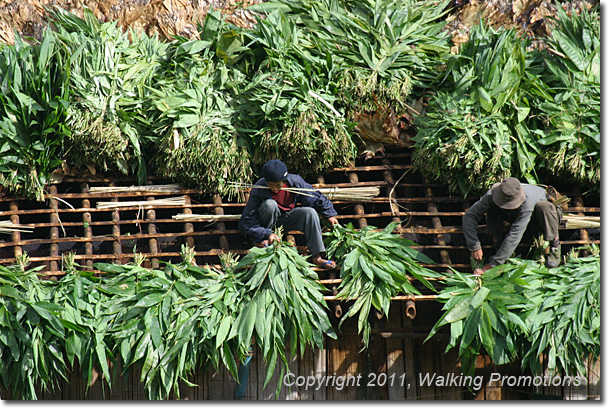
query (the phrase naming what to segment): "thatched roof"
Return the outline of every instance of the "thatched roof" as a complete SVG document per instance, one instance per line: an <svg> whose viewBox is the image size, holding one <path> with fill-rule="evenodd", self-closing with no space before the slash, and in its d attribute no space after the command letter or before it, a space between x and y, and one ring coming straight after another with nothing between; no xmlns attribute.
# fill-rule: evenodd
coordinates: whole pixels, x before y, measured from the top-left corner
<svg viewBox="0 0 610 410"><path fill-rule="evenodd" d="M131 28L137 31L144 31L151 35L157 33L160 37L169 39L176 35L191 38L197 34L197 25L211 8L219 10L226 16L228 21L242 27L249 26L255 22L254 13L244 9L253 4L261 3L265 0L0 0L0 42L11 44L14 42L15 31L22 37L40 38L48 20L48 14L45 9L60 7L82 17L84 7L89 7L101 21L117 21L123 29ZM555 0L454 0L448 19L448 28L453 36L456 44L466 41L470 27L482 19L495 26L512 27L519 28L533 34L548 34L548 18L555 15ZM598 0L571 0L562 3L564 8L578 10L600 1Z"/></svg>
<svg viewBox="0 0 610 410"><path fill-rule="evenodd" d="M201 21L210 8L219 9L231 23L244 27L252 24L255 20L253 13L243 9L249 5L261 3L263 0L0 0L0 42L13 44L15 30L23 37L40 38L48 19L48 14L45 9L60 7L82 17L84 7L91 9L97 18L102 21L118 21L119 26L125 29L131 28L139 32L144 31L150 35L157 34L162 38L171 38L175 35L191 38L197 34L197 23Z"/></svg>

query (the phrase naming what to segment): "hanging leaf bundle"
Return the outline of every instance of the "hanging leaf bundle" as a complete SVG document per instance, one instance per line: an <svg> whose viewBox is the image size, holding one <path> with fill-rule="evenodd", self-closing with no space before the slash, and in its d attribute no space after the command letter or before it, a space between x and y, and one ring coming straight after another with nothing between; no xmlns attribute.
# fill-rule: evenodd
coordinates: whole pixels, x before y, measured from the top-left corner
<svg viewBox="0 0 610 410"><path fill-rule="evenodd" d="M62 379L66 380L67 368L63 353L63 346L66 333L63 323L68 323L63 317L64 312L61 306L50 302L49 298L52 282L39 280L36 274L42 267L26 270L21 266L0 267L0 385L11 391L14 396L29 400L37 400L37 388L44 390L56 388Z"/></svg>
<svg viewBox="0 0 610 410"><path fill-rule="evenodd" d="M564 371L568 374L586 376L585 363L590 356L595 359L600 357L601 315L600 280L601 268L600 268L599 248L597 255L569 260L566 264L551 270L529 267L524 278L529 284L525 294L529 301L524 307L524 321L529 332L524 342L522 354L522 366L537 374L541 373L539 357L543 352L548 356L547 368L558 371Z"/></svg>
<svg viewBox="0 0 610 410"><path fill-rule="evenodd" d="M249 179L251 175L250 162L245 141L236 134L236 105L234 88L239 86L242 76L239 72L230 71L225 64L216 62L213 57L221 27L217 15L210 12L203 28L207 39L189 41L178 39L170 57L163 67L163 74L156 82L155 88L150 90L154 97L146 114L154 129L153 143L157 151L154 160L159 174L183 185L221 194L236 194L235 190L228 185L228 181L237 181Z"/></svg>
<svg viewBox="0 0 610 410"><path fill-rule="evenodd" d="M65 330L64 350L67 361L71 367L76 365L80 366L87 388L91 385L94 372L101 368L103 378L109 386L113 385L108 362L110 349L104 336L109 326L108 320L101 315L101 308L105 300L104 296L97 287L101 280L90 272L78 271L74 262L73 253L72 255L62 258L64 262L65 275L53 286L49 295L49 300L61 308L61 321Z"/></svg>
<svg viewBox="0 0 610 410"><path fill-rule="evenodd" d="M388 316L391 298L401 293L409 295L420 295L421 293L411 282L413 278L419 281L432 291L437 292L427 278L439 278L440 274L421 266L418 262L431 264L435 262L412 247L416 243L392 233L398 223L391 223L381 231L371 225L359 230L354 229L352 223L344 227L335 225L332 232L326 233L327 253L329 258L336 258L341 266L340 276L342 281L336 298L356 300L341 320L340 325L349 317L358 315L358 331L363 334L364 346L368 347L371 327L368 319L371 306Z"/></svg>
<svg viewBox="0 0 610 410"><path fill-rule="evenodd" d="M71 131L66 141L66 154L72 163L82 166L92 166L103 171L118 171L127 175L137 175L139 183L144 184L146 175L145 153L141 141L142 130L137 123L137 117L140 113L145 90L165 56L168 45L157 38L149 38L144 34L138 35L134 32L124 33L115 22L100 23L90 10L84 9L84 20L59 8L53 15L58 37L62 40L65 54L70 57L70 88L74 96L69 108L67 124Z"/></svg>
<svg viewBox="0 0 610 410"><path fill-rule="evenodd" d="M0 44L0 185L11 192L34 198L39 201L44 200L44 187L49 181L50 175L61 163L63 136L69 132L66 126L67 107L70 96L66 66L66 58L60 53L56 38L51 30L46 29L41 44L27 45L20 36L16 36L14 45Z"/></svg>
<svg viewBox="0 0 610 410"><path fill-rule="evenodd" d="M537 142L543 146L546 165L551 171L568 178L585 187L599 186L600 178L600 123L601 119L600 102L600 83L601 73L600 50L600 15L597 7L569 15L559 6L557 12L556 24L548 41L549 52L545 53L545 77L553 98L539 105L542 116L547 120L547 130L544 137Z"/></svg>
<svg viewBox="0 0 610 410"><path fill-rule="evenodd" d="M231 315L233 300L222 299L231 290L231 286L221 289L227 282L221 273L210 269L170 265L165 271L147 269L137 266L119 266L108 264L97 264L96 267L108 273L114 273L112 278L98 288L108 296L108 308L102 313L110 325L106 336L113 348L112 353L117 363L119 357L124 369L134 365L141 369L141 379L150 399L168 399L172 393L179 397L179 382L187 380L197 366L212 364L217 368L221 357L235 377L237 373L235 359L229 349L217 339L224 315Z"/></svg>
<svg viewBox="0 0 610 410"><path fill-rule="evenodd" d="M289 243L279 239L266 248L254 248L235 266L236 278L244 290L239 314L232 324L227 340L235 338L239 345L249 346L252 340L258 345L268 366L264 384L266 386L272 376L277 363L281 365L281 381L288 367L288 362L285 351L288 346L290 355L295 356L298 350L303 356L307 344L322 350L325 336L336 339L336 334L329 321L326 303L321 292L327 289L318 282L318 277L309 264ZM276 395L280 393L281 383L277 387Z"/></svg>
<svg viewBox="0 0 610 410"><path fill-rule="evenodd" d="M426 340L430 339L443 326L450 325L451 336L445 352L457 347L464 374L474 375L475 363L478 354L488 354L495 364L501 365L509 363L515 359L517 354L518 340L517 336L528 331L520 316L520 306L528 300L522 295L527 282L522 279L524 269L514 269L509 265L500 265L487 271L479 278L457 272L444 280L446 286L439 294L439 301L444 303L443 309L445 312L434 326ZM514 330L519 327L520 333Z"/></svg>
<svg viewBox="0 0 610 410"><path fill-rule="evenodd" d="M515 30L495 29L480 24L472 29L468 42L462 45L458 54L450 57L447 65L446 76L437 93L430 99L427 114L416 118L417 134L413 139L415 146L413 161L417 168L432 178L448 182L450 189L465 194L472 190L483 191L507 176L520 178L533 184L536 180L536 163L541 154L537 141L544 125L530 112L536 109L536 101L549 96L538 76L542 63L528 51L529 40L519 36Z"/></svg>
<svg viewBox="0 0 610 410"><path fill-rule="evenodd" d="M437 79L439 67L444 63L443 59L450 51L449 35L441 30L445 24L443 18L447 10L448 1L427 2L414 0L339 1L335 0L310 1L277 0L250 7L258 11L282 10L290 20L295 21L302 29L311 45L308 49L319 56L332 58L338 66L337 93L352 115L355 111L377 111L379 105L392 107L403 112L414 87L427 88Z"/></svg>
<svg viewBox="0 0 610 410"><path fill-rule="evenodd" d="M240 131L251 139L251 153L254 166L261 166L270 159L279 158L290 165L291 172L307 175L314 175L334 166L346 166L357 152L351 137L353 126L341 111L337 111L338 102L334 79L337 73L334 59L330 55L326 57L317 50L312 50L311 40L306 32L292 19L276 10L263 20L259 20L256 27L246 33L251 52L260 57L256 61L257 69L252 72L249 84L244 86L239 94Z"/></svg>
<svg viewBox="0 0 610 410"><path fill-rule="evenodd" d="M474 374L474 364L478 354L488 354L494 364L500 365L519 360L523 369L527 369L536 374L542 374L541 355L547 355L547 369L572 374L586 375L584 364L589 357L600 358L600 259L598 254L589 257L572 259L555 269L548 269L531 260L509 259L508 263L494 267L478 278L458 272L443 281L447 285L439 295L439 300L444 303L444 314L435 325L426 340L430 339L443 326L450 325L450 340L446 349L457 348L462 367L467 374Z"/></svg>

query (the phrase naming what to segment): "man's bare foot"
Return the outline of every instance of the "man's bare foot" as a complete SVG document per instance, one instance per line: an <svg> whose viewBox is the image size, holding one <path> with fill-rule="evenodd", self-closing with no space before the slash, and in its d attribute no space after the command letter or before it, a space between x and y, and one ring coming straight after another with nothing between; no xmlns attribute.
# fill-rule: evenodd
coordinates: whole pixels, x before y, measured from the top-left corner
<svg viewBox="0 0 610 410"><path fill-rule="evenodd" d="M334 269L337 267L336 262L324 259L318 254L312 258L312 262L317 266L323 269L330 270Z"/></svg>

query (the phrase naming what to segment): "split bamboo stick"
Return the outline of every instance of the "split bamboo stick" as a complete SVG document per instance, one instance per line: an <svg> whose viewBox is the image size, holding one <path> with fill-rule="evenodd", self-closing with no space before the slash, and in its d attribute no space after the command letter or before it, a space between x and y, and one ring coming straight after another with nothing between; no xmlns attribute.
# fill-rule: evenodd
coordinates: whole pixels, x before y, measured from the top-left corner
<svg viewBox="0 0 610 410"><path fill-rule="evenodd" d="M137 186L97 187L90 187L89 190L90 193L107 193L130 192L136 192L159 193L176 193L181 191L182 189L179 185L175 184L167 184L163 185L155 185Z"/></svg>
<svg viewBox="0 0 610 410"><path fill-rule="evenodd" d="M177 206L184 207L186 203L186 196L181 196L179 197L165 198L152 200L142 201L136 201L114 202L113 201L107 202L99 202L96 206L97 209L101 209L127 207L131 207L136 206L140 207L161 206Z"/></svg>

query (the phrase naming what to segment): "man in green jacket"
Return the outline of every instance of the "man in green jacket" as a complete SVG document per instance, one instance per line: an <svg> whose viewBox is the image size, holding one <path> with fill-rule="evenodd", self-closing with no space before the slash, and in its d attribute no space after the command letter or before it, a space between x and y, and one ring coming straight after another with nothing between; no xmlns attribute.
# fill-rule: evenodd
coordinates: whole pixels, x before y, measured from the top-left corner
<svg viewBox="0 0 610 410"><path fill-rule="evenodd" d="M486 215L487 231L491 236L497 251L490 259L489 263L473 272L476 276L480 275L490 268L504 263L513 253L521 241L526 230L532 233L541 232L545 240L550 242L550 250L546 258L545 265L549 268L559 267L560 259L560 248L558 232L558 228L561 221L561 209L549 202L544 188L527 184L521 184L518 179L510 177L496 184L474 204L467 211L463 217L463 230L467 245L473 259L479 261L483 259L483 253L477 233L477 224ZM511 224L507 234L504 230L504 221Z"/></svg>

